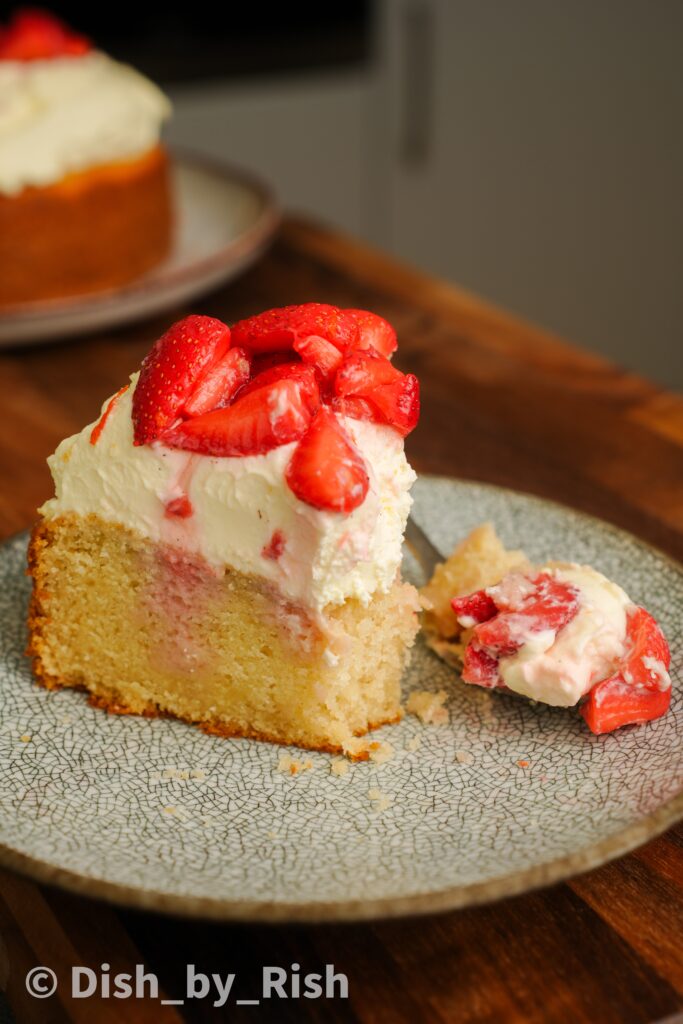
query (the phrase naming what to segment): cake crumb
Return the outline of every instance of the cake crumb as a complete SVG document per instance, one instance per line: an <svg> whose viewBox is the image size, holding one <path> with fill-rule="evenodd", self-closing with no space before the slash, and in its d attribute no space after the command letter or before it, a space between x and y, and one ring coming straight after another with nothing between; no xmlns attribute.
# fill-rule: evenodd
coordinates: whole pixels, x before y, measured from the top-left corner
<svg viewBox="0 0 683 1024"><path fill-rule="evenodd" d="M163 812L168 815L173 816L177 815L177 807L172 805L168 805L163 808Z"/></svg>
<svg viewBox="0 0 683 1024"><path fill-rule="evenodd" d="M31 735L27 734L23 734L20 738L21 743L29 743L32 739Z"/></svg>
<svg viewBox="0 0 683 1024"><path fill-rule="evenodd" d="M470 751L460 749L456 750L455 757L456 761L460 764L466 765L470 765L474 763L475 759L473 755Z"/></svg>
<svg viewBox="0 0 683 1024"><path fill-rule="evenodd" d="M394 748L390 743L381 741L372 741L368 747L369 759L376 764L383 764L393 759L394 755Z"/></svg>
<svg viewBox="0 0 683 1024"><path fill-rule="evenodd" d="M418 716L423 723L437 725L446 724L450 718L447 709L443 706L448 696L446 690L441 690L436 693L419 689L410 694L406 706L408 712Z"/></svg>
<svg viewBox="0 0 683 1024"><path fill-rule="evenodd" d="M331 774L338 776L346 775L350 766L348 760L341 758L331 760L330 767Z"/></svg>
<svg viewBox="0 0 683 1024"><path fill-rule="evenodd" d="M279 759L277 767L278 771L294 775L313 768L313 762L309 759L304 761L300 761L288 754L282 754Z"/></svg>
<svg viewBox="0 0 683 1024"><path fill-rule="evenodd" d="M374 809L378 812L381 812L387 809L393 801L393 797L383 793L378 788L373 788L368 791L368 797L375 805Z"/></svg>
<svg viewBox="0 0 683 1024"><path fill-rule="evenodd" d="M279 834L275 831L269 831L267 834L267 838L271 840L275 840L279 838Z"/></svg>
<svg viewBox="0 0 683 1024"><path fill-rule="evenodd" d="M206 779L206 772L202 769L197 768L190 771L190 778L195 780L202 781Z"/></svg>
<svg viewBox="0 0 683 1024"><path fill-rule="evenodd" d="M416 752L419 748L421 744L421 736L415 736L408 741L405 748L408 751L412 752Z"/></svg>

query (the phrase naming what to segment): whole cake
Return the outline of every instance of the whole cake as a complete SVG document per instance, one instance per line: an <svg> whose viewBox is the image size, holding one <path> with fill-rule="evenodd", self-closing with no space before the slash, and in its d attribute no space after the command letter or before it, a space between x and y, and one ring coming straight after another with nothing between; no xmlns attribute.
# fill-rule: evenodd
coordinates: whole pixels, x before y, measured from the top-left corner
<svg viewBox="0 0 683 1024"><path fill-rule="evenodd" d="M416 425L419 409L418 380L397 370L390 361L397 339L388 322L368 312L311 304L271 310L230 327L210 317L189 316L158 340L129 384L104 403L100 420L62 442L49 462L57 488L32 536L29 559L33 583L29 649L37 678L45 687L85 687L96 703L113 711L174 715L224 735L248 736L363 756L357 736L400 717L400 678L418 627L416 590L400 580L402 541L414 475L404 455L404 437Z"/></svg>
<svg viewBox="0 0 683 1024"><path fill-rule="evenodd" d="M91 293L121 286L146 272L166 256L171 244L172 218L167 157L160 143L160 127L171 111L167 100L157 87L133 70L92 49L88 41L43 12L21 11L0 33L0 308L22 303Z"/></svg>

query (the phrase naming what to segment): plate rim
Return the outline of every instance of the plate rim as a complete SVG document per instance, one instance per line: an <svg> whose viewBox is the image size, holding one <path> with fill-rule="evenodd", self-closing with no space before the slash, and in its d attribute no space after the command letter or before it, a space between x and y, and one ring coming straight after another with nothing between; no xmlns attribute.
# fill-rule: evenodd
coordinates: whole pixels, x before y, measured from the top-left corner
<svg viewBox="0 0 683 1024"><path fill-rule="evenodd" d="M15 327L30 328L33 323L37 329L54 318L71 317L80 312L84 315L100 314L117 304L138 301L158 285L164 290L209 276L224 265L230 257L230 263L242 268L247 257L257 258L276 233L282 221L282 211L273 188L256 173L227 161L180 146L166 146L172 173L176 167L195 168L250 190L261 202L261 209L254 223L229 243L188 265L167 270L161 281L154 281L155 268L140 278L122 286L99 292L14 305L6 308L1 317L3 330ZM73 334L72 330L60 335L59 325L54 332L36 339L20 341L20 345L48 343Z"/></svg>
<svg viewBox="0 0 683 1024"><path fill-rule="evenodd" d="M341 901L309 901L233 900L181 895L94 878L63 868L0 843L0 866L42 884L53 885L73 893L123 907L193 919L266 924L358 922L435 914L491 903L559 883L599 867L628 853L660 835L683 818L683 793L683 788L652 813L598 841L564 856L502 875L490 880L449 887L436 892ZM609 521L542 496L473 479L426 473L418 475L419 480L462 484L556 508L639 544L667 562L683 575L683 565L666 552ZM30 532L22 531L5 538L0 545L0 552Z"/></svg>

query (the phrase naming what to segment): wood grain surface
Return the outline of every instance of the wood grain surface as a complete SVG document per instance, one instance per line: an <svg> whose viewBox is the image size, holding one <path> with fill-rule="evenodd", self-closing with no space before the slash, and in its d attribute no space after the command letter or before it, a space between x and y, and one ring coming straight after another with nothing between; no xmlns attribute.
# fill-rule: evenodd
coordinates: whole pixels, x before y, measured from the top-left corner
<svg viewBox="0 0 683 1024"><path fill-rule="evenodd" d="M6 874L0 876L0 980L18 1021L210 1021L441 1022L643 1024L677 1017L683 1009L683 828L679 826L626 858L563 885L499 903L432 918L350 926L264 927L206 924L126 911L54 891ZM415 469L495 483L553 498L622 526L683 560L683 400L445 284L400 265L359 243L290 217L272 251L241 280L193 305L193 310L232 320L266 307L313 300L373 309L393 321L401 340L397 364L418 374L422 387L422 420L406 447ZM83 340L0 353L0 536L30 527L37 507L52 491L45 459L61 438L95 418L104 397L118 388L168 323L192 310L181 307L162 318ZM332 963L349 977L349 1000L304 1000L218 1009L198 1000L178 1007L148 1001L72 1000L61 985L57 995L41 1003L26 994L23 977L31 966L44 963L65 978L71 964L96 965L105 961L118 971L140 962L158 974L165 999L181 997L187 962L204 971L237 972L241 995L256 992L262 965L301 964L302 973Z"/></svg>

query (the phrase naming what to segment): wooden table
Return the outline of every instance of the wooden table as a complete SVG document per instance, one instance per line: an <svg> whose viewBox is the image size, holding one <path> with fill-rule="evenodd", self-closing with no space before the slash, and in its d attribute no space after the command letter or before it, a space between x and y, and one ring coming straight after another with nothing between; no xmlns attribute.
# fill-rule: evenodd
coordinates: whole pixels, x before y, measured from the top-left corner
<svg viewBox="0 0 683 1024"><path fill-rule="evenodd" d="M683 1010L683 830L680 826L626 858L563 885L500 903L428 919L348 926L273 928L196 923L119 910L5 875L0 878L0 976L19 1021L135 1021L356 1021L372 1024L425 1021L623 1024L658 1021ZM420 427L408 440L408 454L417 470L488 481L554 498L623 526L683 560L683 400L504 314L458 290L401 266L360 244L291 218L271 252L245 277L192 307L229 321L270 306L313 300L374 309L395 323L401 342L398 364L420 375L424 408ZM117 389L169 321L190 311L180 307L173 315L89 339L0 354L0 531L4 536L28 527L52 486L44 460L60 439L94 418L104 397ZM157 972L169 996L178 995L188 960L205 972L235 970L246 988L254 989L261 965L299 963L310 972L331 961L350 978L350 1001L278 1003L269 1010L246 1007L217 1010L202 1002L179 1008L145 1001L71 1000L64 993L43 1003L26 996L23 980L28 967L44 963L65 976L71 964L98 965L105 960L118 972L139 961Z"/></svg>

